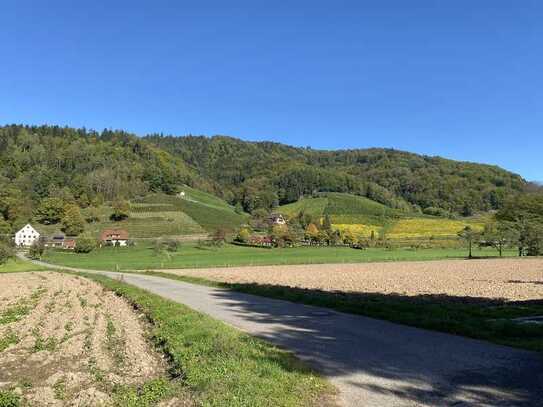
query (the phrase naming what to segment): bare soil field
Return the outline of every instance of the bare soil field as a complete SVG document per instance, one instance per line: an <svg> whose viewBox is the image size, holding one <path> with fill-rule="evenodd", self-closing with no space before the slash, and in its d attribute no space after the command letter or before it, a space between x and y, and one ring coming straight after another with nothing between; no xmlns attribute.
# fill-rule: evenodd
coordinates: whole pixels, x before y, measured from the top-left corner
<svg viewBox="0 0 543 407"><path fill-rule="evenodd" d="M332 291L411 295L443 295L459 297L469 297L512 301L537 300L543 299L543 258L529 258L516 259L510 258L504 259L424 261L422 262L388 262L380 263L268 266L198 269L156 270L161 272L203 278L210 280L231 283L251 283L276 285Z"/></svg>
<svg viewBox="0 0 543 407"><path fill-rule="evenodd" d="M43 273L28 273L0 274L0 390L8 390L20 395L25 404L57 406L65 405L88 406L111 405L114 401L114 389L136 386L165 375L166 365L161 356L151 348L145 337L145 323L126 301L95 283L80 277L51 272Z"/></svg>

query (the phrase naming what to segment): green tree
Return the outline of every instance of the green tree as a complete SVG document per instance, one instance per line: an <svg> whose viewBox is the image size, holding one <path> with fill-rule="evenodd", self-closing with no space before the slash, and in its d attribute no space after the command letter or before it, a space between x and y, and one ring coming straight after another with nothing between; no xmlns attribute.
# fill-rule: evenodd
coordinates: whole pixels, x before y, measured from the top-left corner
<svg viewBox="0 0 543 407"><path fill-rule="evenodd" d="M127 219L129 216L130 208L128 202L125 200L119 199L115 201L114 202L112 206L113 208L113 212L110 216L112 220L117 221L121 221Z"/></svg>
<svg viewBox="0 0 543 407"><path fill-rule="evenodd" d="M9 237L11 233L11 226L8 222L4 220L0 217L0 240L5 239L6 241Z"/></svg>
<svg viewBox="0 0 543 407"><path fill-rule="evenodd" d="M97 243L95 238L89 234L83 234L77 239L76 244L74 250L77 253L89 253L93 251L96 247Z"/></svg>
<svg viewBox="0 0 543 407"><path fill-rule="evenodd" d="M503 255L503 250L507 247L518 243L520 235L518 230L513 223L503 221L501 222L494 222L487 224L481 237L480 246L494 247L498 252L501 258Z"/></svg>
<svg viewBox="0 0 543 407"><path fill-rule="evenodd" d="M78 206L76 205L70 204L66 205L62 219L62 229L65 233L69 235L76 236L83 232L85 225L85 221Z"/></svg>
<svg viewBox="0 0 543 407"><path fill-rule="evenodd" d="M11 246L10 246L6 243L0 241L0 264L4 264L8 260L14 256L14 252Z"/></svg>
<svg viewBox="0 0 543 407"><path fill-rule="evenodd" d="M36 219L39 223L46 224L55 224L61 221L64 214L64 202L59 198L45 198L37 208L35 214Z"/></svg>
<svg viewBox="0 0 543 407"><path fill-rule="evenodd" d="M468 259L473 259L472 250L473 245L479 237L480 234L473 230L470 226L467 226L459 232L458 233L459 238L465 242L467 244L468 248Z"/></svg>
<svg viewBox="0 0 543 407"><path fill-rule="evenodd" d="M39 239L33 243L30 247L28 253L30 258L33 259L40 260L42 257L45 251L45 247L44 243L42 239Z"/></svg>

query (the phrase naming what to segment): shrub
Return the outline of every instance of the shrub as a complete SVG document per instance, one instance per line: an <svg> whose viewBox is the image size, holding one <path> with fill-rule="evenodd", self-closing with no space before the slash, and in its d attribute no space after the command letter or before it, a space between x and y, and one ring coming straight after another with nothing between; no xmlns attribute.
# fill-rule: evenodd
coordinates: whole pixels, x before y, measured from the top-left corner
<svg viewBox="0 0 543 407"><path fill-rule="evenodd" d="M6 261L14 256L14 252L12 248L7 244L0 242L0 264L2 264L6 262Z"/></svg>
<svg viewBox="0 0 543 407"><path fill-rule="evenodd" d="M77 239L76 244L74 250L77 253L89 253L96 248L96 241L92 236L88 235L83 235Z"/></svg>

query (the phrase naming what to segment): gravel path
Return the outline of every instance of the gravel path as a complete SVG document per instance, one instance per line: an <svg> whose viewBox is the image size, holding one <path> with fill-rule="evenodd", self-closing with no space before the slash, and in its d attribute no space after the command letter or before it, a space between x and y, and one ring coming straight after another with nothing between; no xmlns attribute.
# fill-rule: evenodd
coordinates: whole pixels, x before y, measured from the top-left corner
<svg viewBox="0 0 543 407"><path fill-rule="evenodd" d="M469 260L451 260L408 262L391 262L375 263L269 266L171 270L165 269L158 271L181 275L194 276L222 282L271 284L334 291L376 293L386 294L393 293L412 296L419 295L444 295L456 297L497 298L515 301L543 299L543 258L501 259Z"/></svg>
<svg viewBox="0 0 543 407"><path fill-rule="evenodd" d="M122 277L124 281L183 304L291 351L298 357L322 373L339 389L341 401L344 406L513 406L539 406L543 397L543 360L540 354L519 350L455 336L403 326L360 316L344 314L327 309L297 304L181 282L153 276L107 272L101 272L113 278Z"/></svg>

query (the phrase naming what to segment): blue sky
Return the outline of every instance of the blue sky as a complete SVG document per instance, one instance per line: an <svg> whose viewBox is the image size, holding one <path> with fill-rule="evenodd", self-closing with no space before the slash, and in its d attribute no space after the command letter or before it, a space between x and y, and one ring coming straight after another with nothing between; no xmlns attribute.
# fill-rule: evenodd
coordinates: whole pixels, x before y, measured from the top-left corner
<svg viewBox="0 0 543 407"><path fill-rule="evenodd" d="M272 140L289 144L330 149L382 146L457 159L497 164L533 180L543 180L543 2L538 0L372 1L83 1L3 1L0 16L0 123L54 124L93 128L121 128L141 135L155 131L170 134L225 134L249 140Z"/></svg>

